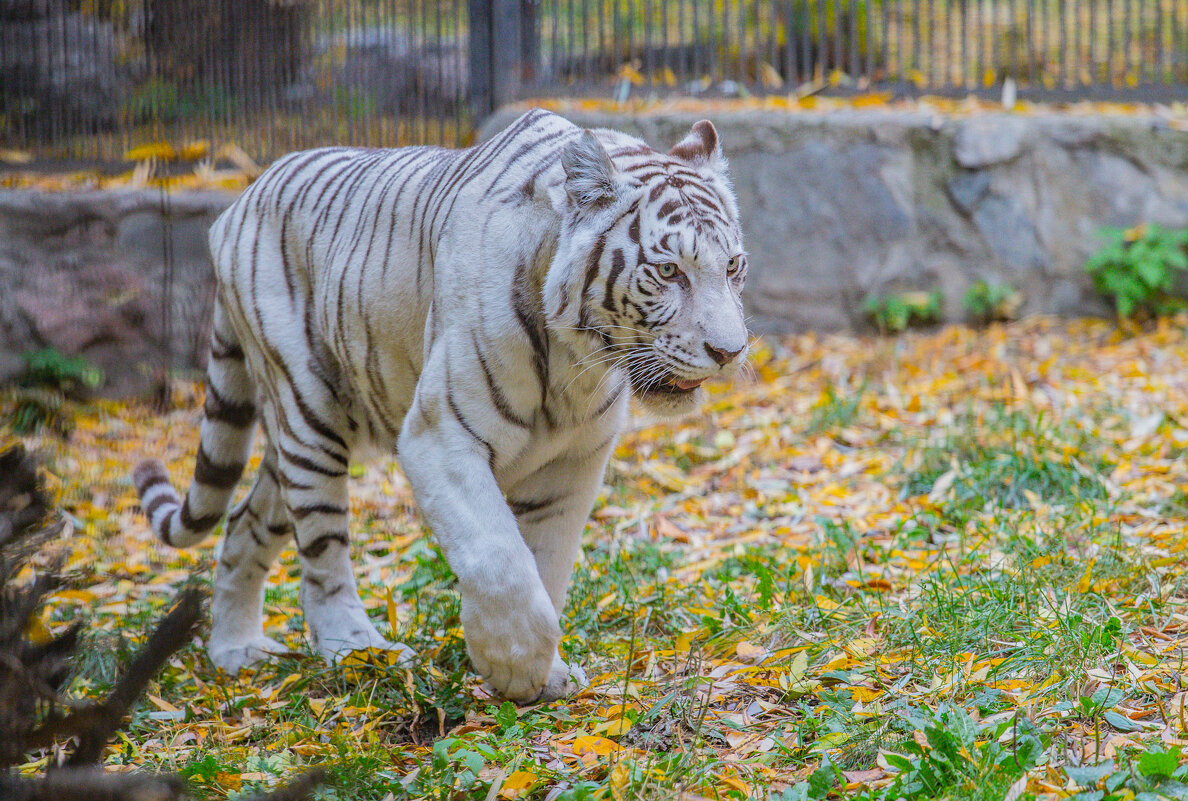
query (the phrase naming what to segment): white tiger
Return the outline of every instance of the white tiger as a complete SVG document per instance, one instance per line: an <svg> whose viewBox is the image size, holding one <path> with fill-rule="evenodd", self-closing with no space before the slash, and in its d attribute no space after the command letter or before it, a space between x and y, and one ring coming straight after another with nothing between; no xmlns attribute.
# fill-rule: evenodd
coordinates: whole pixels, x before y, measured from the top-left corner
<svg viewBox="0 0 1188 801"><path fill-rule="evenodd" d="M292 154L276 162L215 223L209 235L218 281L205 406L193 482L184 501L174 491L161 461L146 460L133 473L143 508L159 538L179 548L199 542L222 518L246 463L257 418L267 434L267 447L254 485L229 516L215 576L209 655L229 672L283 648L262 633L263 581L279 551L293 534L301 563L301 601L313 647L328 659L364 647L394 648L364 614L349 561L347 467L362 448L396 453L420 508L458 579L466 643L474 666L496 691L517 702L557 698L585 680L580 669L559 658L559 618L584 527L632 393L650 410L673 415L696 408L704 379L732 371L746 355L748 339L740 297L747 271L737 212L716 132L705 120L666 155L620 132L580 129L557 115L535 109L489 141L473 148L323 149Z"/></svg>

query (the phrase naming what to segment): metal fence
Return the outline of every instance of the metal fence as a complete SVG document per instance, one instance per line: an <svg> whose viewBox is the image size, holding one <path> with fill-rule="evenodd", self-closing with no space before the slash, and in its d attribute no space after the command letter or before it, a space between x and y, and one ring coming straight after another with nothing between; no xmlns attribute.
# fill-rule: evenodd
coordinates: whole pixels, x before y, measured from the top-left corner
<svg viewBox="0 0 1188 801"><path fill-rule="evenodd" d="M1009 76L1025 96L1066 98L1089 94L1141 99L1174 97L1188 89L1188 0L554 0L0 0L0 121L5 149L31 150L42 156L120 161L131 147L151 142L235 144L261 161L300 147L337 142L388 146L411 143L464 144L481 116L500 103L530 97L578 95L617 99L675 93L717 96L887 90L896 93L991 91Z"/></svg>

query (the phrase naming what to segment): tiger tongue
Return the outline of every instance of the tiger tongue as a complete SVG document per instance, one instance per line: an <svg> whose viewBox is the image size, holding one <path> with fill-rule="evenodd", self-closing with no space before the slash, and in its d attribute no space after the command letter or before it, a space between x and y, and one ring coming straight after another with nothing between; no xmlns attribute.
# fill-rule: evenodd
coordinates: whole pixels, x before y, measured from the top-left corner
<svg viewBox="0 0 1188 801"><path fill-rule="evenodd" d="M674 386L681 390L689 390L697 387L703 383L705 379L701 379L691 380L677 379L673 381Z"/></svg>

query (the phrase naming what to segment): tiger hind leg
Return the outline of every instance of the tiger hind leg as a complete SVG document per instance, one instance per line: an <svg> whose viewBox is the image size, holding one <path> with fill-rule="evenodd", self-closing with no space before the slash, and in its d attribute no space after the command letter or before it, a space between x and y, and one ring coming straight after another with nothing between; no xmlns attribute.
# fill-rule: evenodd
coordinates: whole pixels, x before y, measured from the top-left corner
<svg viewBox="0 0 1188 801"><path fill-rule="evenodd" d="M301 604L313 649L332 663L354 650L374 648L399 651L405 659L413 653L405 646L391 642L381 635L370 620L360 598L351 564L348 530L348 502L347 469L349 450L342 438L326 434L333 429L318 422L318 413L334 421L334 407L315 391L294 398L292 403L276 407L296 410L278 430L278 472L288 516L293 521L296 543L301 565ZM288 388L297 396L297 388Z"/></svg>
<svg viewBox="0 0 1188 801"><path fill-rule="evenodd" d="M294 533L281 497L275 450L270 446L266 451L252 488L229 517L219 554L212 597L212 630L207 652L216 667L232 673L249 664L290 649L263 634L263 608L265 581L274 561Z"/></svg>

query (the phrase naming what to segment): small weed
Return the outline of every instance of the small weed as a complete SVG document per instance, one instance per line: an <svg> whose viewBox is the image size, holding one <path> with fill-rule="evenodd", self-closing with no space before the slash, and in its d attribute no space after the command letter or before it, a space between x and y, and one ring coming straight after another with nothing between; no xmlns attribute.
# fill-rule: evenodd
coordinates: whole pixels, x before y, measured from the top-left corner
<svg viewBox="0 0 1188 801"><path fill-rule="evenodd" d="M834 432L852 425L860 413L863 398L867 391L867 386L865 382L855 390L839 389L832 383L827 385L820 397L811 409L811 416L806 434L816 434Z"/></svg>
<svg viewBox="0 0 1188 801"><path fill-rule="evenodd" d="M928 325L938 322L940 316L942 295L938 290L930 292L912 292L883 296L877 296L867 299L863 305L863 311L867 317L883 335L901 333L910 327Z"/></svg>
<svg viewBox="0 0 1188 801"><path fill-rule="evenodd" d="M5 413L5 422L16 434L29 434L46 427L61 436L68 435L73 425L65 409L67 400L83 400L103 382L103 372L83 358L66 356L55 349L49 348L24 353L25 370L16 382L17 388L12 395L13 406Z"/></svg>
<svg viewBox="0 0 1188 801"><path fill-rule="evenodd" d="M1112 300L1120 318L1153 317L1184 309L1188 301L1177 287L1177 282L1188 269L1188 229L1172 230L1151 224L1128 229L1104 229L1102 233L1109 243L1091 256L1084 267L1092 275L1096 289Z"/></svg>
<svg viewBox="0 0 1188 801"><path fill-rule="evenodd" d="M1015 319L1022 304L1022 297L1016 289L1008 284L992 283L980 280L969 287L963 296L962 305L971 318L982 325L992 322L1003 322Z"/></svg>

